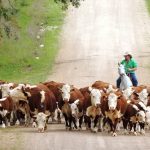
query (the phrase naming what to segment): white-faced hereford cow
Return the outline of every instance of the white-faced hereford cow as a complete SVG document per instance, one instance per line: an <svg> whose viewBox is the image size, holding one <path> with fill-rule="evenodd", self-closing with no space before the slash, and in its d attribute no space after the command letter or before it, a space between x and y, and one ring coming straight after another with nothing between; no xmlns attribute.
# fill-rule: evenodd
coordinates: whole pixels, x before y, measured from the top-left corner
<svg viewBox="0 0 150 150"><path fill-rule="evenodd" d="M76 122L78 117L79 119L79 128L81 128L83 117L83 102L84 98L81 92L76 88L68 84L60 83L52 81L48 82L43 83L51 90L52 90L56 97L58 103L59 109L61 109L62 112L65 118L66 126L66 128L72 129L72 122L74 123L74 127L77 128Z"/></svg>
<svg viewBox="0 0 150 150"><path fill-rule="evenodd" d="M50 117L54 112L56 108L56 99L54 95L45 85L41 84L33 86L28 85L24 85L22 84L12 90L10 92L11 97L23 100L26 100L29 105L30 111L31 118L32 117L36 117L37 119L38 128L39 132L44 132L44 130L46 127L46 123L47 117Z"/></svg>
<svg viewBox="0 0 150 150"><path fill-rule="evenodd" d="M90 87L84 87L86 88L81 88L80 90L84 97L83 110L84 110L85 118L85 124L88 125L88 129L90 129L95 132L97 132L98 128L97 127L98 120L100 119L101 115L101 107L100 109L101 101L102 92L101 90ZM94 125L92 127L91 124L93 121Z"/></svg>
<svg viewBox="0 0 150 150"><path fill-rule="evenodd" d="M109 123L111 131L113 136L117 136L116 131L116 129L117 125L123 116L126 111L127 106L127 102L124 96L119 92L113 92L108 94L107 94L103 96L101 103L101 109L103 114L106 118L108 123Z"/></svg>
<svg viewBox="0 0 150 150"><path fill-rule="evenodd" d="M139 87L137 87L133 93L132 93L130 97L127 101L128 104L127 107L126 111L123 118L123 124L125 131L125 133L127 133L127 129L128 123L130 128L129 129L131 133L133 127L133 132L136 136L137 134L137 124L139 124L140 128L140 132L141 134L145 134L145 130L144 129L146 120L146 116L147 117L149 116L145 114L147 113L148 114L147 110L148 102L149 104L148 98L148 94L147 89Z"/></svg>

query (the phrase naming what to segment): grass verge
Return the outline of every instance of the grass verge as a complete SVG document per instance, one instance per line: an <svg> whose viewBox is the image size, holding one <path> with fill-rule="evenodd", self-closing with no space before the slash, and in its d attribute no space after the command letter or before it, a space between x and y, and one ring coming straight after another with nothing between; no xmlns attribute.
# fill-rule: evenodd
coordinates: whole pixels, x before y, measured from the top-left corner
<svg viewBox="0 0 150 150"><path fill-rule="evenodd" d="M54 0L27 0L25 1L22 0L18 2L16 7L20 10L19 11L16 18L15 17L15 22L18 26L18 30L16 38L14 40L13 38L9 39L6 37L4 37L0 44L0 79L9 81L14 82L26 82L34 84L35 83L44 81L46 79L47 75L51 69L56 55L58 50L58 40L61 30L61 28L65 14L61 8L61 6L55 3L54 4ZM44 45L44 47L40 47L40 45ZM22 7L22 2L24 2L23 5Z"/></svg>

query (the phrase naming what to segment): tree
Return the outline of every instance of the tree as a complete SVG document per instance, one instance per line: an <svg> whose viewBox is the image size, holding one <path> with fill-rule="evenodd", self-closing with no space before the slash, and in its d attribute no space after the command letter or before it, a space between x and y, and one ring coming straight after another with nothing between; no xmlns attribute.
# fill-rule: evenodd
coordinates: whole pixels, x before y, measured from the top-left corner
<svg viewBox="0 0 150 150"><path fill-rule="evenodd" d="M16 17L16 16L19 11L20 10L15 7L19 4L21 6L20 8L27 5L26 2L26 0L0 0L0 39L2 38L4 34L9 38L12 37L14 37L16 40L17 38L16 34L15 36L14 33L15 29L20 28L17 26ZM67 9L70 4L75 7L79 7L80 6L80 2L84 0L53 0L57 3L61 3L63 9Z"/></svg>
<svg viewBox="0 0 150 150"><path fill-rule="evenodd" d="M58 2L63 4L63 8L66 9L67 9L70 4L72 4L72 6L77 7L81 6L80 5L80 2L84 0L54 0L57 4Z"/></svg>
<svg viewBox="0 0 150 150"><path fill-rule="evenodd" d="M14 6L14 1L8 0L0 0L0 36L2 39L3 33L3 32L7 34L6 35L9 39L10 37L12 28L15 26L15 19L12 17L16 15L17 11L17 10Z"/></svg>

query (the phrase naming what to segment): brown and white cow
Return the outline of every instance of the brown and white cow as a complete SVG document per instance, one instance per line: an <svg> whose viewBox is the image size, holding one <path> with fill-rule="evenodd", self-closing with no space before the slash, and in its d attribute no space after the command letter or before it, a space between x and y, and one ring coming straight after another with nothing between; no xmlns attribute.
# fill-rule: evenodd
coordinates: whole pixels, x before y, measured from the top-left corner
<svg viewBox="0 0 150 150"><path fill-rule="evenodd" d="M100 120L101 114L101 107L100 109L101 101L102 91L98 89L91 87L84 87L86 88L81 88L80 90L84 97L84 101L83 106L85 114L85 122L87 126L88 124L88 128L92 130L93 132L97 132L98 130L97 125L99 118ZM92 127L91 125L92 121L94 123Z"/></svg>
<svg viewBox="0 0 150 150"><path fill-rule="evenodd" d="M53 92L56 97L58 104L58 105L62 112L64 117L65 117L66 127L67 128L72 129L72 122L74 123L74 127L77 128L76 123L77 119L74 116L73 112L79 113L75 115L78 116L79 120L79 127L80 129L82 124L83 118L83 102L84 98L81 92L76 88L71 85L62 83L59 83L52 81L48 82L43 83L49 88L49 89L53 91ZM74 111L74 108L76 107L71 107L76 105L78 109L78 111Z"/></svg>
<svg viewBox="0 0 150 150"><path fill-rule="evenodd" d="M143 134L145 134L145 130L144 130L146 119L146 113L145 113L147 109L145 105L141 102L137 103L128 103L126 111L124 114L123 119L123 126L125 130L125 134L127 134L127 130L128 130L127 128L129 124L129 132L133 132L135 136L136 134L137 136L137 125L139 125L140 129L140 133ZM133 127L133 131L132 129Z"/></svg>
<svg viewBox="0 0 150 150"><path fill-rule="evenodd" d="M126 111L127 106L127 102L124 96L119 92L112 92L107 94L106 94L102 97L101 104L101 110L103 114L106 118L107 121L110 126L111 130L113 136L117 136L116 129L118 123L119 123L123 116Z"/></svg>
<svg viewBox="0 0 150 150"><path fill-rule="evenodd" d="M92 85L92 87L97 89L102 90L106 93L114 92L118 90L115 86L106 82L100 81L95 81Z"/></svg>
<svg viewBox="0 0 150 150"><path fill-rule="evenodd" d="M127 98L128 105L127 108L126 113L124 115L123 123L125 131L126 134L127 132L127 126L129 123L130 127L130 133L132 130L134 134L137 135L137 127L138 123L140 127L140 132L141 134L145 134L145 130L144 130L146 119L147 116L149 116L147 110L148 102L149 104L148 97L149 93L148 92L146 86L142 86L144 85L136 87L131 87L125 91L123 91L123 93ZM133 126L133 131L132 129ZM147 112L147 115L146 114Z"/></svg>
<svg viewBox="0 0 150 150"><path fill-rule="evenodd" d="M41 84L32 86L28 85L24 85L22 84L10 91L10 96L13 98L20 99L26 101L29 105L31 117L36 117L37 119L38 129L40 132L44 132L45 128L46 128L46 124L45 120L48 117L53 114L56 108L56 99L54 95L45 85ZM41 125L41 122L43 122L43 125ZM45 119L43 119L44 117Z"/></svg>
<svg viewBox="0 0 150 150"><path fill-rule="evenodd" d="M0 99L0 122L1 122L3 127L7 126L6 125L10 126L10 122L11 116L13 112L13 101L11 97L8 97Z"/></svg>

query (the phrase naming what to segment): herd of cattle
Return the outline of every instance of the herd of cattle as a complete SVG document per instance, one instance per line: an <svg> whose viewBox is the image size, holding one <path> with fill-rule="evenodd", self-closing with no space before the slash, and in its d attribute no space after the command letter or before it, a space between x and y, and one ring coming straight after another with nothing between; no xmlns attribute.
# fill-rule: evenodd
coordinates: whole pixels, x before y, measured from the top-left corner
<svg viewBox="0 0 150 150"><path fill-rule="evenodd" d="M32 124L35 128L37 126L39 132L44 132L47 127L47 123L49 118L61 122L62 116L64 117L66 129L70 130L74 128L78 129L82 129L82 126L85 125L87 129L96 132L99 130L104 131L106 126L109 126L110 132L113 136L117 136L116 130L119 130L120 124L122 124L124 129L124 133L132 133L136 135L138 133L145 134L145 126L150 127L150 87L142 85L137 87L130 87L125 90L121 90L110 84L102 81L97 81L90 86L79 89L71 85L52 81L38 84L39 85L22 84L10 83L0 80L0 121L1 127L4 127L17 124L20 124L23 120L25 125L29 125L32 119Z"/></svg>

